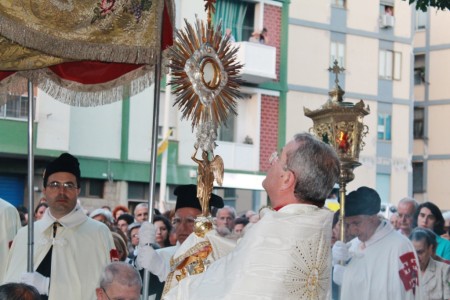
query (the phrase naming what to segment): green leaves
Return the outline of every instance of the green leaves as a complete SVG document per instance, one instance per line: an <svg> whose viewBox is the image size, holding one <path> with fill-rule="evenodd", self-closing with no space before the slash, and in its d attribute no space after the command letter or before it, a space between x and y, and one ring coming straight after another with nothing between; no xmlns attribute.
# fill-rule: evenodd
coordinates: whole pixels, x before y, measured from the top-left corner
<svg viewBox="0 0 450 300"><path fill-rule="evenodd" d="M415 3L416 9L425 12L427 11L428 7L433 7L438 9L439 10L450 10L450 0L408 0L410 5L411 5ZM405 1L407 0L402 0Z"/></svg>

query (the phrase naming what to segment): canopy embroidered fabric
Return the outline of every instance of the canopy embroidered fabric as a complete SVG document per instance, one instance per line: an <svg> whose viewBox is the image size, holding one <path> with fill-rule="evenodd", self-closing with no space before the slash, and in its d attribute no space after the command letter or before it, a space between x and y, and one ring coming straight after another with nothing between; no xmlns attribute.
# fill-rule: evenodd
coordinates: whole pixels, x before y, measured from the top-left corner
<svg viewBox="0 0 450 300"><path fill-rule="evenodd" d="M172 44L173 37L174 9L172 0L157 1L153 0L54 0L46 1L0 0L0 51L2 58L0 62L0 89L5 90L17 75L31 80L41 88L59 100L70 104L84 106L104 104L122 99L124 93L138 93L152 83L152 66L159 61L159 56L163 50ZM125 89L124 84L130 85Z"/></svg>

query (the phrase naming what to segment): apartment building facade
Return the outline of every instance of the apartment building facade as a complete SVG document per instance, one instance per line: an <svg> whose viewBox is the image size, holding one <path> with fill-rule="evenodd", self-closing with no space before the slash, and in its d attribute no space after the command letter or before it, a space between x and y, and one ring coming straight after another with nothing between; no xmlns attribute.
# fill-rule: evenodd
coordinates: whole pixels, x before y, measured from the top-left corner
<svg viewBox="0 0 450 300"><path fill-rule="evenodd" d="M414 111L413 146L413 152L412 163L414 175L413 193L415 198L421 201L431 201L444 210L450 210L450 204L446 197L450 191L447 179L450 174L450 144L445 138L445 129L450 126L450 92L448 88L448 77L450 73L450 34L447 29L450 24L450 13L446 11L441 11L431 8L426 12L419 11L415 13L414 66L414 96L415 100Z"/></svg>
<svg viewBox="0 0 450 300"><path fill-rule="evenodd" d="M219 12L214 18L223 20L225 31L225 21L235 20L228 27L233 27L236 43L239 47L238 60L245 65L241 77L246 81L241 90L247 96L238 102L237 109L238 115L230 117L226 125L219 128L219 137L215 154L223 157L225 168L224 186L214 191L224 197L226 204L234 206L238 212L258 209L268 201L261 184L268 166L268 158L284 141L284 127L280 126L281 104L286 96L286 53L287 21L288 8L285 1L250 1L240 4L235 1L218 0L216 5ZM46 163L63 152L69 152L78 157L80 161L82 176L80 201L88 211L103 206L127 205L132 209L138 202L147 202L149 195L150 161L154 86L139 94L108 105L93 107L74 107L61 103L40 90L35 93L36 114L34 118L35 136L34 140L35 154L34 195L36 204L42 194L42 176ZM181 120L181 114L177 107L173 107L174 97L166 94L167 89L164 84L161 89L158 136L163 139L166 127L172 129L167 155L167 164L161 156L157 157L155 202L160 210L167 210L174 206L173 190L178 184L196 184L196 164L190 159L194 151L195 134L188 120ZM17 205L26 204L27 186L27 95L10 96L9 102L0 107L0 190L0 196ZM203 1L175 1L177 13L176 28L183 28L185 18L193 25L196 13L199 19L206 21L206 14L203 10ZM249 34L263 28L268 30L270 39L267 44L248 43ZM162 166L166 168L166 187L162 194L160 189ZM236 21L230 12L240 11L241 21Z"/></svg>
<svg viewBox="0 0 450 300"><path fill-rule="evenodd" d="M288 84L288 92L286 104L286 139L298 131L308 131L313 121L303 115L303 108L317 109L328 100L328 92L334 85L335 75L327 70L336 58L345 71L339 77L339 84L346 92L344 101L356 103L362 99L370 108L370 114L364 118L364 122L369 128L369 132L364 139L365 145L360 155L361 166L355 168L355 179L347 185L347 190L351 191L363 185L375 188L379 193L383 202L395 204L405 196L412 196L412 173L411 162L413 150L412 132L414 100L412 75L413 71L414 11L407 1L395 0L366 1L354 0L321 0L315 1L300 0L292 1L289 9Z"/></svg>

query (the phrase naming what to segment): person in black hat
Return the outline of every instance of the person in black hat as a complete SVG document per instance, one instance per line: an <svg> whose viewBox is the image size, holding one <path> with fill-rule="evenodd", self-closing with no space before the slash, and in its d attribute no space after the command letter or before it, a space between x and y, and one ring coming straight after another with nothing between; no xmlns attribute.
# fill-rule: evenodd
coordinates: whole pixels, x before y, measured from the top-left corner
<svg viewBox="0 0 450 300"><path fill-rule="evenodd" d="M409 240L394 229L388 220L384 220L378 216L381 206L381 198L374 189L367 187L361 187L348 194L345 200L345 222L347 230L356 237L347 244L337 240L332 249L334 263L343 262L347 265L334 264L333 281L341 286L340 299L420 299L418 265L418 260L413 247Z"/></svg>
<svg viewBox="0 0 450 300"><path fill-rule="evenodd" d="M194 222L196 217L201 214L202 210L200 202L197 196L197 186L192 184L190 185L182 185L177 187L174 191L174 195L178 196L175 208L175 214L173 219L173 223L178 241L181 245L194 230ZM224 203L222 198L212 193L209 205L210 211L212 206L218 208L223 208Z"/></svg>
<svg viewBox="0 0 450 300"><path fill-rule="evenodd" d="M197 185L189 184L191 185L181 185L175 188L174 193L177 197L175 209L175 214L173 220L173 224L177 239L177 245L163 248L156 251L151 247L147 247L155 242L155 229L154 225L148 222L143 223L139 232L139 251L136 263L139 268L144 268L157 275L161 282L165 281L170 271L170 260L175 252L194 230L194 225L196 217L202 213L201 205L197 195ZM219 195L211 194L211 198L209 203L210 207L222 208L224 204L223 200Z"/></svg>
<svg viewBox="0 0 450 300"><path fill-rule="evenodd" d="M68 300L95 299L95 288L102 269L107 264L114 258L118 257L110 231L106 225L87 217L83 210L77 203L77 198L80 192L80 169L78 159L68 153L64 153L49 163L43 175L43 192L49 206L42 218L34 223L34 256L35 272L27 272L27 258L28 228L24 227L17 234L12 244L5 278L5 282L23 282L35 286L44 299L64 299Z"/></svg>

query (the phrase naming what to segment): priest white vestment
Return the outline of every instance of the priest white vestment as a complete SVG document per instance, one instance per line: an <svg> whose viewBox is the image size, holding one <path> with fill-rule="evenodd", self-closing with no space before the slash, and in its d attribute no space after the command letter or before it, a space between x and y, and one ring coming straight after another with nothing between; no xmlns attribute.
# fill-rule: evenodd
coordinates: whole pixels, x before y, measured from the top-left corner
<svg viewBox="0 0 450 300"><path fill-rule="evenodd" d="M418 260L412 244L406 237L394 230L388 221L382 221L371 238L362 245L361 241L357 237L351 241L350 253L353 253L351 260L345 268L341 289L341 299L360 299L365 300L372 299L376 300L385 299L400 299L404 300L415 299L420 299L420 278Z"/></svg>
<svg viewBox="0 0 450 300"><path fill-rule="evenodd" d="M233 251L227 255L212 263L204 273L187 277L180 281L177 286L167 293L164 299L259 299L326 299L330 286L331 262L331 223L333 214L327 209L305 204L290 204L277 211L265 209L261 220L249 229Z"/></svg>

